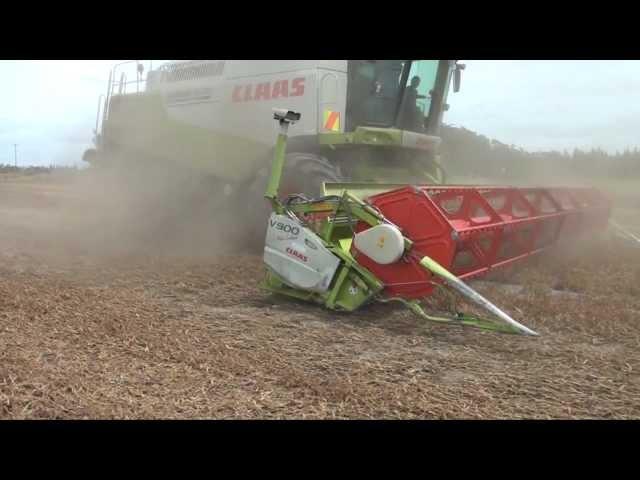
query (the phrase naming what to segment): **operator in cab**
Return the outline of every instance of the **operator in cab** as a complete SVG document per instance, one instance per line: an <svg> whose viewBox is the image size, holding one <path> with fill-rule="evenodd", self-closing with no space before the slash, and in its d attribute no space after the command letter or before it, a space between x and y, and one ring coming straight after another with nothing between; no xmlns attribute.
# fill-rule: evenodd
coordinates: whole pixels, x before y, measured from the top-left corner
<svg viewBox="0 0 640 480"><path fill-rule="evenodd" d="M407 63L399 60L356 60L350 62L349 79L349 86L346 109L347 129L351 130L362 125L388 128L393 127L420 133L425 131L424 119L426 106L425 85L421 86L423 79L420 75L414 74L406 86L402 89L403 70L407 67ZM421 72L418 65L416 73ZM429 83L428 75L425 81Z"/></svg>
<svg viewBox="0 0 640 480"><path fill-rule="evenodd" d="M410 83L406 88L402 104L398 121L399 127L404 130L417 131L419 132L424 130L424 122L423 113L418 104L418 100L427 98L425 97L427 96L419 94L418 88L421 81L420 77L416 75L411 79Z"/></svg>

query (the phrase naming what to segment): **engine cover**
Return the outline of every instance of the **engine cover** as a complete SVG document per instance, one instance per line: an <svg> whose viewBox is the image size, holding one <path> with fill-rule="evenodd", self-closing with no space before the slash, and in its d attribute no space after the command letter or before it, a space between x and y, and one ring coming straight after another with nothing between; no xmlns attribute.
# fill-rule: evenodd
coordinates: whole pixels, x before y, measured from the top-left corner
<svg viewBox="0 0 640 480"><path fill-rule="evenodd" d="M323 246L320 238L309 229L289 217L273 213L269 218L264 251L264 262L287 283L293 287L320 293L327 292L340 263L340 259Z"/></svg>

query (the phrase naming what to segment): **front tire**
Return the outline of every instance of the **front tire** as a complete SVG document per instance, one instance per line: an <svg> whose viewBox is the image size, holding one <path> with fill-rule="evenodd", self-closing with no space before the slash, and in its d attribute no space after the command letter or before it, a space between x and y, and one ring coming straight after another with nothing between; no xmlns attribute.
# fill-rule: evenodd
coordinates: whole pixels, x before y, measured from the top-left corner
<svg viewBox="0 0 640 480"><path fill-rule="evenodd" d="M324 157L313 153L301 152L293 152L286 155L285 160L285 166L278 193L281 200L285 200L288 195L299 193L312 198L319 198L322 194L322 182L339 182L345 181L339 167ZM249 189L247 206L251 246L261 250L265 237L267 220L271 210L269 202L264 199L264 194L267 186L271 164L270 166L261 169Z"/></svg>

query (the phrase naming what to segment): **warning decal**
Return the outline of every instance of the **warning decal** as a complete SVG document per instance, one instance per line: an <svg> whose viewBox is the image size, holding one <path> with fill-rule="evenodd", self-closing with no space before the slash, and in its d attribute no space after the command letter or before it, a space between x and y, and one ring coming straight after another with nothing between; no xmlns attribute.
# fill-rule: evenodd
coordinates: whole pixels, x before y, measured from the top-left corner
<svg viewBox="0 0 640 480"><path fill-rule="evenodd" d="M324 129L331 131L336 132L340 131L340 113L335 111L325 110L324 115Z"/></svg>

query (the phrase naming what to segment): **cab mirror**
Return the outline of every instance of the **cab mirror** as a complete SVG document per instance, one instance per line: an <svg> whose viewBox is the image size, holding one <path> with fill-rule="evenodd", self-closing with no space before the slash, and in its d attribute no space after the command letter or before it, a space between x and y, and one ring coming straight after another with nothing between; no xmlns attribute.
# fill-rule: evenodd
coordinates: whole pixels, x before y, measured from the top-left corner
<svg viewBox="0 0 640 480"><path fill-rule="evenodd" d="M464 70L466 66L467 65L461 64L456 64L454 72L454 93L456 93L460 91L462 70Z"/></svg>

